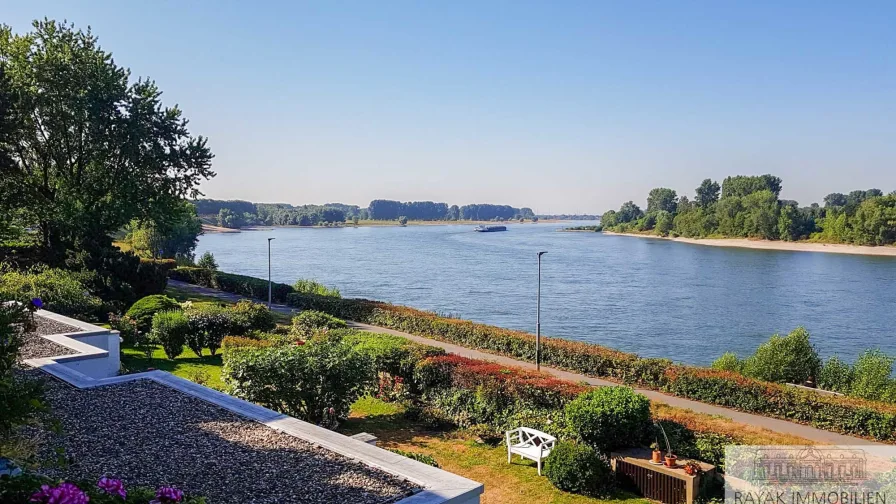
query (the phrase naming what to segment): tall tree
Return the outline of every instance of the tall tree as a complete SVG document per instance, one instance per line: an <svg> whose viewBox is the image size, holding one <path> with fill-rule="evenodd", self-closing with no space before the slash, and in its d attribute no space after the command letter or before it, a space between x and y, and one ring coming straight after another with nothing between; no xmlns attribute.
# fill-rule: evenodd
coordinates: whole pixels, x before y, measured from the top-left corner
<svg viewBox="0 0 896 504"><path fill-rule="evenodd" d="M649 192L647 200L647 212L652 213L664 211L674 214L677 208L677 195L674 190L667 188L654 188Z"/></svg>
<svg viewBox="0 0 896 504"><path fill-rule="evenodd" d="M33 32L17 36L8 25L0 27L0 60L5 65L14 99L12 106L18 122L14 138L9 142L13 148L11 165L3 167L0 193L20 195L18 207L27 223L38 226L43 247L52 259L79 243L78 247L110 245L109 235L134 219L158 219L171 212L183 198L199 196L198 183L215 175L210 169L212 155L203 137L193 137L179 108L162 106L160 89L149 79L131 80L130 70L117 65L111 54L103 50L90 30L82 31L69 24L46 20L33 22Z"/></svg>
<svg viewBox="0 0 896 504"><path fill-rule="evenodd" d="M756 192L767 190L773 193L775 197L779 197L782 182L780 178L769 174L758 176L731 176L724 179L721 190L721 197L723 198L735 196L740 197L744 197Z"/></svg>
<svg viewBox="0 0 896 504"><path fill-rule="evenodd" d="M705 209L709 207L718 201L720 192L720 186L718 183L707 178L701 184L696 190L696 196L695 201L698 206Z"/></svg>

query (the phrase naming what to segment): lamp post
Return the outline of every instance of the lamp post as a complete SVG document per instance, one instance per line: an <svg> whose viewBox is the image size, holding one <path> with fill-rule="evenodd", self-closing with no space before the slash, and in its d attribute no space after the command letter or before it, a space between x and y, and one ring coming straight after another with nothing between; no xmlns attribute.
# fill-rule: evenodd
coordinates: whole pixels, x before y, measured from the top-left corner
<svg viewBox="0 0 896 504"><path fill-rule="evenodd" d="M269 277L268 308L271 309L272 299L272 292L271 269L271 241L276 238L268 238L268 263Z"/></svg>
<svg viewBox="0 0 896 504"><path fill-rule="evenodd" d="M540 371L540 318L540 303L541 269L541 257L548 252L546 251L541 251L537 253L538 263L537 299L536 322L536 353L535 357L536 363L536 369Z"/></svg>

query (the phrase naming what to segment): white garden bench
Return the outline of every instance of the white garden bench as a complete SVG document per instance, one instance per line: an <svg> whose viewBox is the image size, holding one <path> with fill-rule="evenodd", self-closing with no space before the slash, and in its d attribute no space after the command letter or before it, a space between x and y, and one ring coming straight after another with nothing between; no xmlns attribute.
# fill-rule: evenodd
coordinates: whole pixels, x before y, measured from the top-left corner
<svg viewBox="0 0 896 504"><path fill-rule="evenodd" d="M525 427L520 427L506 432L506 440L508 451L508 463L510 463L512 455L516 454L524 458L537 462L538 474L541 475L542 461L549 456L556 443L556 438L545 433L537 430Z"/></svg>

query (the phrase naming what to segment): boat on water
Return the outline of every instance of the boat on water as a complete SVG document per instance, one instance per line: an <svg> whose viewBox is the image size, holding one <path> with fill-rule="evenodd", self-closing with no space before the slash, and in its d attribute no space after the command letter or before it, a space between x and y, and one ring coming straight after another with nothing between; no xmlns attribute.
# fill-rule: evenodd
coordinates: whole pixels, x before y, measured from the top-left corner
<svg viewBox="0 0 896 504"><path fill-rule="evenodd" d="M474 228L474 231L479 232L492 232L505 231L507 230L506 226L500 225L481 225Z"/></svg>

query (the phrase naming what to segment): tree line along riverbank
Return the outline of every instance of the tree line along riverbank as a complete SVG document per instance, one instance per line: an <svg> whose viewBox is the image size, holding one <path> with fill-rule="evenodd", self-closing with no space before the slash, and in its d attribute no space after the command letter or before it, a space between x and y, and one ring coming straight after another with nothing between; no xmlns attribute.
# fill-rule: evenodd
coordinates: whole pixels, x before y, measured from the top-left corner
<svg viewBox="0 0 896 504"><path fill-rule="evenodd" d="M624 203L618 211L612 209L602 215L603 230L621 233L651 234L656 236L693 239L716 238L756 239L771 241L828 243L867 246L891 245L896 243L896 191L886 194L879 189L855 190L847 194L832 193L824 197L823 206L816 203L801 207L797 201L779 199L783 181L778 177L768 174L759 176L732 176L725 178L721 185L707 178L696 188L693 200L669 188L654 188L648 194L646 211L631 201Z"/></svg>

